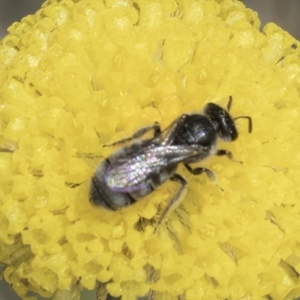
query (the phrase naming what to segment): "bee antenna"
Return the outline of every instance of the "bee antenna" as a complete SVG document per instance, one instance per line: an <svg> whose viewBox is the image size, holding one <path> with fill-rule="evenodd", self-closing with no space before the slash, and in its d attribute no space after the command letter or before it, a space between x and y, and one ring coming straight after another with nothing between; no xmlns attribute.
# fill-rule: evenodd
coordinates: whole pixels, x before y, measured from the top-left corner
<svg viewBox="0 0 300 300"><path fill-rule="evenodd" d="M227 106L227 111L229 112L231 108L232 104L232 99L233 101L232 96L229 96L229 100Z"/></svg>
<svg viewBox="0 0 300 300"><path fill-rule="evenodd" d="M247 116L240 116L235 118L232 120L236 120L241 118L248 119L248 132L251 133L252 131L252 121L251 117Z"/></svg>

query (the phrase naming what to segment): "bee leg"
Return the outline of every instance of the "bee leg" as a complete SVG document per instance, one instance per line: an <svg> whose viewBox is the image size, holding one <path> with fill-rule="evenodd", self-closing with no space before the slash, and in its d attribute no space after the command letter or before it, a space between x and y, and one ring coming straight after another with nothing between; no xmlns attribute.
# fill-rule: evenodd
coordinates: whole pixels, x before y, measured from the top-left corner
<svg viewBox="0 0 300 300"><path fill-rule="evenodd" d="M231 108L232 104L232 99L233 101L232 96L229 96L229 100L227 106L227 111L229 112Z"/></svg>
<svg viewBox="0 0 300 300"><path fill-rule="evenodd" d="M108 295L108 292L106 288L106 283L97 282L96 289L96 299L99 300L106 300Z"/></svg>
<svg viewBox="0 0 300 300"><path fill-rule="evenodd" d="M104 145L104 147L109 147L118 145L123 144L138 138L142 136L148 132L152 130L154 131L154 138L158 136L161 132L161 130L160 126L158 122L153 123L155 124L145 127L144 127L135 132L131 137L120 140L113 143Z"/></svg>
<svg viewBox="0 0 300 300"><path fill-rule="evenodd" d="M159 271L154 269L155 268L147 263L144 267L144 269L147 275L146 282L146 283L150 285L151 283L156 282L159 280L160 276ZM141 297L137 297L136 300L154 300L156 292L154 290L150 289L146 295Z"/></svg>
<svg viewBox="0 0 300 300"><path fill-rule="evenodd" d="M241 163L243 162L234 159L232 153L228 150L221 149L217 150L217 151L215 155L220 156L226 156L231 160L235 162Z"/></svg>
<svg viewBox="0 0 300 300"><path fill-rule="evenodd" d="M155 220L154 219L150 219L150 220L140 216L139 220L135 223L134 227L137 231L142 232L144 232L146 227L150 225L151 226L155 224Z"/></svg>
<svg viewBox="0 0 300 300"><path fill-rule="evenodd" d="M155 232L159 226L162 222L167 216L168 215L178 207L181 202L183 198L183 195L185 191L187 186L187 182L183 177L176 173L169 178L169 179L173 181L177 182L181 184L181 186L180 188L169 202L165 209L162 211L156 224L156 225Z"/></svg>
<svg viewBox="0 0 300 300"><path fill-rule="evenodd" d="M190 166L188 164L184 164L184 165L188 171L194 175L199 175L203 173L204 172L206 173L210 180L214 181L218 186L221 190L222 191L224 191L219 185L216 177L214 173L210 170L206 168L201 167L195 168L194 169Z"/></svg>
<svg viewBox="0 0 300 300"><path fill-rule="evenodd" d="M206 168L201 167L195 168L193 169L190 165L186 164L184 164L184 165L188 171L194 175L199 175L203 173L204 172L206 173L209 178L210 179L215 182L217 181L215 174L210 170Z"/></svg>
<svg viewBox="0 0 300 300"><path fill-rule="evenodd" d="M217 151L215 155L220 156L226 156L230 159L233 160L233 156L231 152L227 150L221 149L217 150Z"/></svg>
<svg viewBox="0 0 300 300"><path fill-rule="evenodd" d="M164 223L166 223L166 227L169 237L173 242L174 246L174 248L177 252L180 255L184 254L183 253L182 247L180 241L180 240L176 234L171 222L169 221L171 220L168 220Z"/></svg>

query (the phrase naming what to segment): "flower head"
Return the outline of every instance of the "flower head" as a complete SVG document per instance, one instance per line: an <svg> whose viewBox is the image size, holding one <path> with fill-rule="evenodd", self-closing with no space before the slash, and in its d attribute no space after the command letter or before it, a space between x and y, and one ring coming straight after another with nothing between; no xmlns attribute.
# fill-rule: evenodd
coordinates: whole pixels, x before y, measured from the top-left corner
<svg viewBox="0 0 300 300"><path fill-rule="evenodd" d="M65 299L80 292L81 287L92 289L99 283L99 291L127 300L152 292L159 299L180 296L190 299L263 299L292 299L299 295L300 249L300 207L299 203L300 159L298 147L300 143L299 98L300 75L299 42L274 24L268 24L261 33L257 14L236 0L164 0L79 0L48 0L38 12L11 26L8 34L0 43L0 166L2 175L0 179L0 260L5 266L3 276L23 299L30 290L49 298L55 292ZM200 164L216 172L220 188L204 176L192 176L183 168L178 170L189 182L187 194L180 207L166 219L156 233L150 222L144 231L137 231L135 224L142 218L150 220L178 188L176 183L168 182L136 204L116 212L91 205L88 198L90 181L98 164L114 150L102 146L129 136L138 128L158 122L165 128L182 113L201 110L208 101L225 106L229 96L233 97L232 115L250 115L255 128L250 135L243 120L239 120L239 139L234 143L219 145L230 150L242 164L218 156Z"/></svg>

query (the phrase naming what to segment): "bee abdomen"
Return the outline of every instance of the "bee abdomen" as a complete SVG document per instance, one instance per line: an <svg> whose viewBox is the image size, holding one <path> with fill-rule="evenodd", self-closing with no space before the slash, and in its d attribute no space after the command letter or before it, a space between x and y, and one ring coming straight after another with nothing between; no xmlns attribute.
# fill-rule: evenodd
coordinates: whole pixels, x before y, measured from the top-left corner
<svg viewBox="0 0 300 300"><path fill-rule="evenodd" d="M136 202L136 199L129 194L125 193L116 192L112 190L106 185L105 178L106 171L110 163L106 160L101 163L93 177L91 182L90 193L90 201L97 206L101 206L107 209L112 210L117 210L123 207L128 206Z"/></svg>

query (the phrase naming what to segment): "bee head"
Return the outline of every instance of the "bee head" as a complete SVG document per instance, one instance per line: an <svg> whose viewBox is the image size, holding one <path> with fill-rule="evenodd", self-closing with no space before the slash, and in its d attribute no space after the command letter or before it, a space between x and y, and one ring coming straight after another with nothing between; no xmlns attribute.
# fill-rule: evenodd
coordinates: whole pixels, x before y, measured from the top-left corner
<svg viewBox="0 0 300 300"><path fill-rule="evenodd" d="M208 103L205 108L204 111L205 114L211 122L217 133L217 134L222 140L230 142L236 140L238 137L238 133L234 121L230 115L226 110L219 106L213 103Z"/></svg>
<svg viewBox="0 0 300 300"><path fill-rule="evenodd" d="M229 113L231 107L232 101L232 97L230 97L226 110L218 105L213 103L209 103L205 106L204 113L210 120L217 133L218 137L225 141L231 142L236 140L238 137L238 132L234 121L239 118L244 118L248 119L249 123L248 130L250 134L252 130L252 119L248 116L240 116L233 119Z"/></svg>

